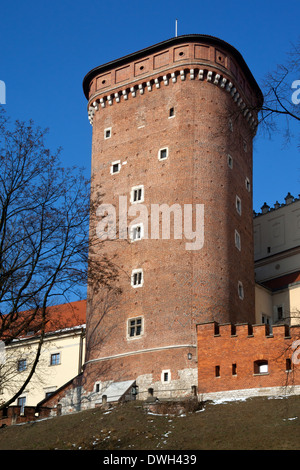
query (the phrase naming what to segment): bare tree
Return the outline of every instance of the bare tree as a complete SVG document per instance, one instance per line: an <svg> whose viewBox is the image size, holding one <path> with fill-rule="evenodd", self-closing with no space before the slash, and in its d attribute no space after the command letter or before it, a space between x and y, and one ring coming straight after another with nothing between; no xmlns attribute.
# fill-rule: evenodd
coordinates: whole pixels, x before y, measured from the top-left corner
<svg viewBox="0 0 300 470"><path fill-rule="evenodd" d="M298 43L291 46L291 50L287 53L287 57L285 63L277 65L276 70L267 74L262 85L264 96L264 103L260 113L260 127L270 135L280 129L283 134L284 138L287 142L291 139L292 135L291 127L294 122L294 125L300 124L300 38Z"/></svg>
<svg viewBox="0 0 300 470"><path fill-rule="evenodd" d="M95 238L89 239L90 185L84 175L83 169L62 167L60 159L60 150L53 154L45 146L46 131L36 127L32 121L25 123L16 121L12 126L2 110L0 116L0 305L0 339L8 344L28 331L33 329L40 337L35 357L25 382L9 401L0 406L1 409L13 402L24 390L34 373L40 356L48 317L48 307L59 301L68 302L71 295L80 298L87 284L87 271L95 284L108 284L117 277L111 261L105 257L93 257L88 261L88 254L92 244L100 243ZM101 195L100 189L97 194Z"/></svg>

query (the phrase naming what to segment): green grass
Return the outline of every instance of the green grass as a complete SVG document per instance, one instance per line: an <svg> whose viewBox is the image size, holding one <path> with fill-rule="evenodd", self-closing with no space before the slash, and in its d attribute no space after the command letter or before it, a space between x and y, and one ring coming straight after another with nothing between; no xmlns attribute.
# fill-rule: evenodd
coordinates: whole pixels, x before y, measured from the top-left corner
<svg viewBox="0 0 300 470"><path fill-rule="evenodd" d="M151 450L161 451L166 450L300 450L300 396L294 396L287 398L253 398L245 400L220 404L206 403L204 409L178 416L172 415L158 415L149 413L140 401L114 405L108 410L97 408L72 414L0 429L0 450Z"/></svg>

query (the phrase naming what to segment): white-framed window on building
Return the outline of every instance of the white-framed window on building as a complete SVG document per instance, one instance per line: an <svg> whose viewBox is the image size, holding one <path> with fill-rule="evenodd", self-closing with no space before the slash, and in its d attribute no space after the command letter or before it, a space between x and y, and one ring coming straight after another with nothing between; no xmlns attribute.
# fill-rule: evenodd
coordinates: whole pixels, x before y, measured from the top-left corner
<svg viewBox="0 0 300 470"><path fill-rule="evenodd" d="M245 299L244 298L244 290L243 285L241 281L239 281L238 284L238 295L241 300Z"/></svg>
<svg viewBox="0 0 300 470"><path fill-rule="evenodd" d="M141 336L143 333L143 318L141 317L135 317L137 318L132 318L128 319L128 323L127 325L128 329L127 336L128 334L128 338L136 338L141 337Z"/></svg>
<svg viewBox="0 0 300 470"><path fill-rule="evenodd" d="M248 192L252 191L251 190L251 185L250 181L248 177L246 177L245 180L245 186Z"/></svg>
<svg viewBox="0 0 300 470"><path fill-rule="evenodd" d="M236 195L236 209L239 215L241 215L242 211L242 207L241 198L240 200L239 196Z"/></svg>
<svg viewBox="0 0 300 470"><path fill-rule="evenodd" d="M168 158L168 147L164 147L166 148L161 148L158 152L158 158L160 161L165 160Z"/></svg>
<svg viewBox="0 0 300 470"><path fill-rule="evenodd" d="M144 187L143 185L139 185L131 188L130 201L133 204L140 203L144 202Z"/></svg>
<svg viewBox="0 0 300 470"><path fill-rule="evenodd" d="M26 397L24 396L22 396L17 399L17 406L20 406L20 414L23 415L24 415L24 410L26 403Z"/></svg>
<svg viewBox="0 0 300 470"><path fill-rule="evenodd" d="M168 368L168 370L162 370L161 375L161 381L163 384L170 383L171 381L171 372Z"/></svg>
<svg viewBox="0 0 300 470"><path fill-rule="evenodd" d="M132 271L131 278L131 283L132 287L136 288L138 287L142 287L144 282L143 273L143 269L135 269Z"/></svg>
<svg viewBox="0 0 300 470"><path fill-rule="evenodd" d="M115 161L111 163L110 172L111 174L115 174L119 173L121 168L121 164L120 160L116 161Z"/></svg>
<svg viewBox="0 0 300 470"><path fill-rule="evenodd" d="M94 383L94 392L96 393L100 393L102 386L101 388L101 383L102 382L98 381Z"/></svg>
<svg viewBox="0 0 300 470"><path fill-rule="evenodd" d="M134 242L142 239L144 234L143 228L143 224L141 222L140 224L132 225L130 228L130 238L132 242Z"/></svg>
<svg viewBox="0 0 300 470"><path fill-rule="evenodd" d="M112 129L111 127L109 128L104 129L104 138L105 140L111 138L112 133Z"/></svg>
<svg viewBox="0 0 300 470"><path fill-rule="evenodd" d="M241 240L239 232L236 229L235 231L235 246L239 249L237 250L241 251Z"/></svg>

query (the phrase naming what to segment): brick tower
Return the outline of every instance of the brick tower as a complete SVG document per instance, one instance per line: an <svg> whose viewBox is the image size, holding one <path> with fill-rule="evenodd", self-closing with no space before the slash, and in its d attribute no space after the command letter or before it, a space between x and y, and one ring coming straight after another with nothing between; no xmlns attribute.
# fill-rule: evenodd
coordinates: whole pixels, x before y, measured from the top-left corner
<svg viewBox="0 0 300 470"><path fill-rule="evenodd" d="M141 399L152 389L157 396L190 395L192 386L197 385L196 324L213 320L220 322L254 322L254 280L252 214L252 141L257 125L257 111L262 103L261 91L240 53L228 43L214 37L203 35L187 35L176 37L100 66L90 71L84 79L83 86L88 103L89 119L93 127L92 150L92 173L94 189L101 185L102 200L97 201L97 189L91 191L93 203L113 205L116 209L117 233L102 243L101 250L94 249L90 257L107 255L118 268L119 278L115 285L123 292L116 296L114 289L96 289L90 281L88 289L87 330L87 355L85 367L86 388L92 391L96 382L136 380ZM93 239L100 219L92 209L90 233ZM134 225L124 232L124 222Z"/></svg>

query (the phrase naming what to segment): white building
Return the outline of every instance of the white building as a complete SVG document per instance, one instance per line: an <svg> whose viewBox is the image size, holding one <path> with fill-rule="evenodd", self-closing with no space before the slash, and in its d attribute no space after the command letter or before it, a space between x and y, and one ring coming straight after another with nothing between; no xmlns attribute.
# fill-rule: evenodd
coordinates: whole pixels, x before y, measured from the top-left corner
<svg viewBox="0 0 300 470"><path fill-rule="evenodd" d="M256 322L273 324L284 321L292 325L299 324L300 316L300 198L295 198L288 193L283 204L276 202L273 208L269 207L266 203L262 207L262 212L254 215L254 245L256 292Z"/></svg>

